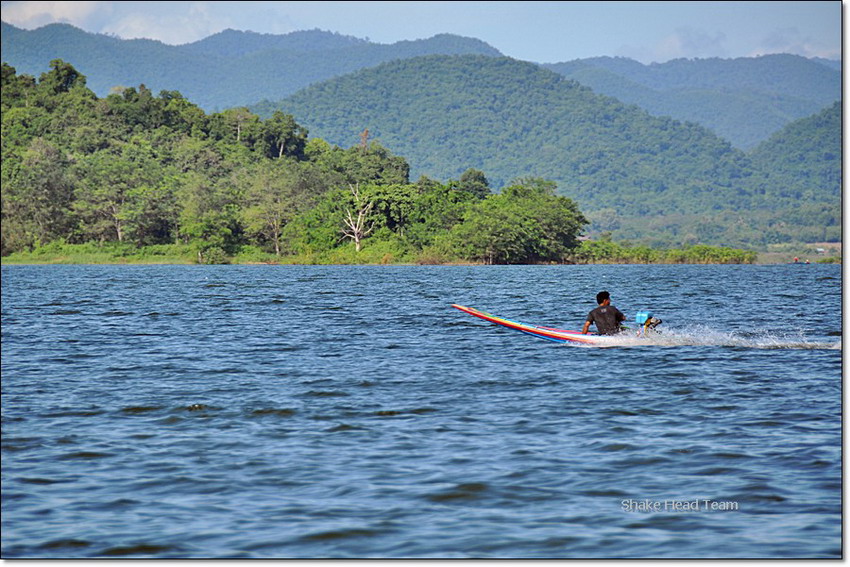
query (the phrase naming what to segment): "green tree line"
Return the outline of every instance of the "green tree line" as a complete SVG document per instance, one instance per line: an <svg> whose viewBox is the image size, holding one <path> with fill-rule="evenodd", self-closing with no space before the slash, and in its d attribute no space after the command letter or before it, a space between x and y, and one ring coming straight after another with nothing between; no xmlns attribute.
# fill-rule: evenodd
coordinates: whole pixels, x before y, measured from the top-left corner
<svg viewBox="0 0 850 567"><path fill-rule="evenodd" d="M364 137L363 142L345 150L314 138L289 115L279 111L264 121L242 107L208 115L173 90L154 95L146 87L127 88L99 100L86 86L85 78L70 64L56 59L38 81L4 64L2 71L2 251L4 255L58 241L73 244L93 242L142 246L181 244L196 250L200 261L214 261L252 247L278 257L295 254L313 258L361 249L364 242L393 252L391 257L411 259L423 253L439 259L499 262L559 261L574 244L585 220L572 201L555 195L554 185L540 180L525 180L499 195L492 194L483 172L472 170L445 184L425 178L411 184L407 161ZM362 224L358 229L347 222L360 216Z"/></svg>
<svg viewBox="0 0 850 567"><path fill-rule="evenodd" d="M626 243L617 243L603 237L603 239L592 241L584 241L572 252L571 259L577 263L627 263L666 264L752 264L757 260L758 254L753 251L700 244L677 249L661 249L653 248L643 245L630 245Z"/></svg>
<svg viewBox="0 0 850 567"><path fill-rule="evenodd" d="M125 88L100 99L86 87L86 78L68 63L56 59L38 80L2 64L2 254L77 246L90 251L94 245L124 254L159 247L177 247L200 262L216 263L245 254L267 261L344 262L445 262L520 263L609 260L583 253L590 245L579 241L587 220L572 199L558 195L556 183L536 177L519 177L497 194L492 192L485 172L471 168L445 183L424 177L411 183L408 162L363 135L360 143L345 150L309 134L292 116L278 110L264 120L242 107L208 114L173 90L154 95L147 87Z"/></svg>

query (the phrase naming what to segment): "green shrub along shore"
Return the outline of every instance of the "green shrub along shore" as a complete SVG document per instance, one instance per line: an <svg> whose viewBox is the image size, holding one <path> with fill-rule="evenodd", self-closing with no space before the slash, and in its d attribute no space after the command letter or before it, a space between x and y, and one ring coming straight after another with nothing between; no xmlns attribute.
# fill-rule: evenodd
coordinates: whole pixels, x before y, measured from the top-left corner
<svg viewBox="0 0 850 567"><path fill-rule="evenodd" d="M471 262L439 255L432 251L428 253L416 253L382 242L369 243L357 252L353 245L321 253L277 256L256 246L244 246L236 254L228 255L222 252L185 244L155 245L140 247L114 243L98 244L94 243L72 244L57 241L25 252L17 252L2 258L2 264L121 264L132 265L155 264L285 264L300 265L457 264L483 264L487 262ZM631 246L602 241L584 241L559 263L576 264L750 264L763 263L756 252L729 248L699 245L679 249L657 250L641 246ZM820 257L811 263L841 263L840 257ZM774 258L767 263L778 263Z"/></svg>
<svg viewBox="0 0 850 567"><path fill-rule="evenodd" d="M558 194L555 182L537 177L520 177L494 193L484 172L471 168L444 183L424 176L411 183L408 162L370 139L364 130L360 143L345 150L309 135L291 116L279 111L265 121L242 107L208 115L175 91L162 91L158 97L144 87L122 89L100 100L86 86L86 78L69 64L56 59L38 81L2 64L2 219L0 245L3 263L144 264L419 264L756 263L757 252L706 245L669 249L613 241L604 233L589 241L583 237L590 222L572 199Z"/></svg>

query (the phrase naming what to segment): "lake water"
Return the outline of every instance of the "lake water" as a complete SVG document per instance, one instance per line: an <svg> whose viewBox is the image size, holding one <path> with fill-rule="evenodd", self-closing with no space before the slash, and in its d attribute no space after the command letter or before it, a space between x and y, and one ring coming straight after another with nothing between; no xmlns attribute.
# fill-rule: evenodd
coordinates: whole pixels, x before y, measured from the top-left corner
<svg viewBox="0 0 850 567"><path fill-rule="evenodd" d="M842 272L834 265L780 266L538 266L494 267L186 266L3 266L2 271L2 550L3 558L710 558L841 558ZM552 343L489 324L449 307L456 302L524 322L579 329L601 288L629 318L645 307L664 320L662 338L636 346L601 348Z"/></svg>

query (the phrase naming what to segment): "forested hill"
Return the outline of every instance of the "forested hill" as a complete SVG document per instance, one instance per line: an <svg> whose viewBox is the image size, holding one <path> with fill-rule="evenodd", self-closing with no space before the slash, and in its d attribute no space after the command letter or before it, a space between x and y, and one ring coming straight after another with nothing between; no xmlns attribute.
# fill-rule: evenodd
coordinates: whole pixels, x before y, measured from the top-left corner
<svg viewBox="0 0 850 567"><path fill-rule="evenodd" d="M754 164L768 174L768 181L782 187L785 195L806 202L829 202L841 193L842 172L841 161L841 103L837 102L818 114L795 121L753 150L750 155Z"/></svg>
<svg viewBox="0 0 850 567"><path fill-rule="evenodd" d="M780 54L751 58L686 60L680 59L661 64L644 65L626 58L597 57L544 66L592 88L597 92L615 97L626 103L635 104L655 115L697 122L703 124L741 149L750 149L793 120L814 114L841 98L841 71L826 60L819 61L787 54Z"/></svg>
<svg viewBox="0 0 850 567"><path fill-rule="evenodd" d="M533 175L555 180L561 193L576 199L598 230L615 230L618 236L648 240L691 237L696 241L750 242L764 238L782 222L784 216L802 205L777 182L767 183L766 173L755 166L748 156L700 125L652 116L538 66L506 58L467 56L430 56L385 64L310 87L275 105L293 115L315 135L342 146L355 144L364 130L387 147L409 159L412 177L425 174L439 179L456 178L467 166L482 170L496 188L519 176ZM836 214L825 215L821 208L795 223L823 235L823 227L836 224ZM840 195L831 187L818 192L820 202L837 211ZM268 115L274 107L254 108L260 116ZM840 146L827 150L840 153ZM840 161L831 165L840 171Z"/></svg>
<svg viewBox="0 0 850 567"><path fill-rule="evenodd" d="M72 62L87 77L88 85L98 96L106 96L116 86L128 87L143 84L154 92L162 90L177 90L206 110L218 110L250 104L266 99L278 100L310 84L394 59L433 54L481 54L499 56L500 52L479 40L444 34L427 39L385 45L318 30L281 35L261 34L228 30L191 44L171 46L153 40L123 40L104 35L88 33L67 24L53 24L31 31L22 30L3 22L2 27L2 58L19 72L36 76L48 70L48 63L56 58Z"/></svg>
<svg viewBox="0 0 850 567"><path fill-rule="evenodd" d="M690 199L671 201L667 189L706 178L704 168L710 167L712 184L750 173L744 155L703 127L652 116L638 108L624 104L531 63L511 59L470 56L430 56L389 63L312 86L276 104L251 107L261 116L269 116L275 108L291 113L315 135L342 146L354 145L365 128L370 136L410 159L413 177L423 174L441 179L455 177L469 165L485 171L494 186L502 186L521 175L539 175L557 181L563 192L596 207L612 206L621 194L652 188L643 198L659 201L644 212L680 211L702 205Z"/></svg>

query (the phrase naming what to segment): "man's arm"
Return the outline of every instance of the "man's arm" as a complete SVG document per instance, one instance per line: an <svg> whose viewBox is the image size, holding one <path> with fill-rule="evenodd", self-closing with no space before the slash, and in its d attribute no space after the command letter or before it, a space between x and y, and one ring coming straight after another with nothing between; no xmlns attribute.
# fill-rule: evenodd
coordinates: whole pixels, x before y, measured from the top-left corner
<svg viewBox="0 0 850 567"><path fill-rule="evenodd" d="M590 326L591 322L592 321L589 320L585 321L582 331L582 334L587 334Z"/></svg>

